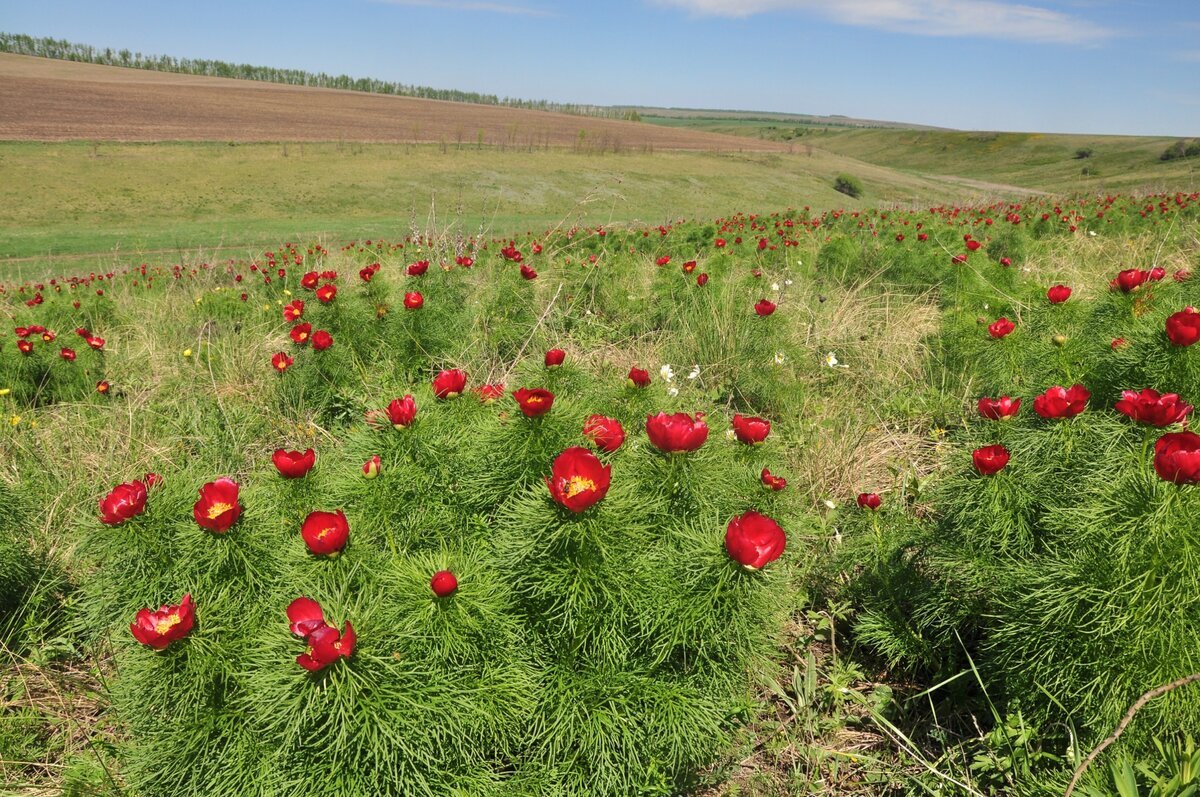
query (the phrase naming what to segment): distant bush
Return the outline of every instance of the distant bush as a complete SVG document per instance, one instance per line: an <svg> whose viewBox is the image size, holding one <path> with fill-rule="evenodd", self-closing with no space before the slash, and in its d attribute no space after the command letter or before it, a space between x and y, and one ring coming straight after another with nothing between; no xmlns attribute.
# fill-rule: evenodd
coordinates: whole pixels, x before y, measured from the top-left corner
<svg viewBox="0 0 1200 797"><path fill-rule="evenodd" d="M1091 148L1081 148L1076 150L1074 155L1074 159L1086 159L1092 157L1095 151Z"/></svg>
<svg viewBox="0 0 1200 797"><path fill-rule="evenodd" d="M843 173L837 176L834 182L834 188L839 192L847 195L853 198L860 198L864 192L863 184L854 176Z"/></svg>
<svg viewBox="0 0 1200 797"><path fill-rule="evenodd" d="M1180 139L1167 148L1160 156L1160 160L1164 161L1168 161L1182 158L1193 157L1200 155L1200 140L1192 140Z"/></svg>

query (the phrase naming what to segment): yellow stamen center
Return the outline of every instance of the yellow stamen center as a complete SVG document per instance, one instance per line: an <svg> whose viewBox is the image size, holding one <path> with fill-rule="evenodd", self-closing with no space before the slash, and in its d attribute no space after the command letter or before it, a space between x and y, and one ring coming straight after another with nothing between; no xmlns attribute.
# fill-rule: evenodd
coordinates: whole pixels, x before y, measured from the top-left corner
<svg viewBox="0 0 1200 797"><path fill-rule="evenodd" d="M233 505L222 502L218 502L210 506L207 512L208 519L213 520L233 508Z"/></svg>
<svg viewBox="0 0 1200 797"><path fill-rule="evenodd" d="M154 627L156 632L161 635L164 635L181 622L181 617L176 613L171 613L166 617L157 621Z"/></svg>
<svg viewBox="0 0 1200 797"><path fill-rule="evenodd" d="M571 477L568 481L566 487L566 498L572 498L586 491L596 491L596 485L594 481L581 476L576 475Z"/></svg>

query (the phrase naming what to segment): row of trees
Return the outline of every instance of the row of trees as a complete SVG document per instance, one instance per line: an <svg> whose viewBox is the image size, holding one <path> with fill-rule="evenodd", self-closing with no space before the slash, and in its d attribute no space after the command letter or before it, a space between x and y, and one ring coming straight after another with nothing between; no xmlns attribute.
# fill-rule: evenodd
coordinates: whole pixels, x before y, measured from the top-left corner
<svg viewBox="0 0 1200 797"><path fill-rule="evenodd" d="M234 63L209 59L177 58L166 55L149 55L124 49L102 48L63 40L0 32L0 52L157 71L358 91L372 93L540 110L603 118L629 118L624 111L596 106L505 97L489 94L406 84L400 82L309 72L302 70Z"/></svg>

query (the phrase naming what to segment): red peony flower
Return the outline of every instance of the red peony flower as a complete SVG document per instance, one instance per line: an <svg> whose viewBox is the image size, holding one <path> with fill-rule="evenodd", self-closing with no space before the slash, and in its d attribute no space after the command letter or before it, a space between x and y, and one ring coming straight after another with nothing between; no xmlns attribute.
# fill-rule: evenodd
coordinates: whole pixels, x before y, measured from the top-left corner
<svg viewBox="0 0 1200 797"><path fill-rule="evenodd" d="M388 417L394 428L399 429L405 428L411 425L417 412L417 407L412 396L407 394L403 398L393 399L386 409Z"/></svg>
<svg viewBox="0 0 1200 797"><path fill-rule="evenodd" d="M651 380L648 371L634 366L630 370L627 376L627 381L630 387L643 388L649 385Z"/></svg>
<svg viewBox="0 0 1200 797"><path fill-rule="evenodd" d="M1160 427L1184 422L1187 415L1193 410L1192 406L1181 400L1177 394L1160 394L1152 389L1143 389L1140 393L1130 390L1123 391L1121 400L1116 403L1115 409L1136 421Z"/></svg>
<svg viewBox="0 0 1200 797"><path fill-rule="evenodd" d="M1060 304L1066 302L1072 294L1072 290L1069 286L1058 284L1048 289L1047 294L1047 298L1051 304Z"/></svg>
<svg viewBox="0 0 1200 797"><path fill-rule="evenodd" d="M1045 393L1034 398L1033 404L1035 412L1042 417L1048 419L1063 418L1073 418L1085 410L1091 394L1082 384L1075 384L1069 389L1059 386L1050 387Z"/></svg>
<svg viewBox="0 0 1200 797"><path fill-rule="evenodd" d="M381 468L381 458L377 455L373 455L363 464L362 469L365 478L369 479L373 479L377 477Z"/></svg>
<svg viewBox="0 0 1200 797"><path fill-rule="evenodd" d="M72 349L63 346L60 351L60 357L64 360L70 362L76 360L76 352Z"/></svg>
<svg viewBox="0 0 1200 797"><path fill-rule="evenodd" d="M743 443L752 445L762 443L768 435L771 427L769 421L758 417L745 417L736 413L733 418L732 425L736 438Z"/></svg>
<svg viewBox="0 0 1200 797"><path fill-rule="evenodd" d="M290 331L289 335L293 342L298 345L304 345L308 340L311 335L312 329L312 324L306 322L295 325Z"/></svg>
<svg viewBox="0 0 1200 797"><path fill-rule="evenodd" d="M580 513L603 499L608 491L611 479L611 466L603 465L591 451L581 447L570 447L557 456L553 462L551 476L545 479L552 498L562 506L575 513Z"/></svg>
<svg viewBox="0 0 1200 797"><path fill-rule="evenodd" d="M538 388L536 389L522 388L513 392L513 397L517 402L523 414L527 417L538 417L548 412L553 405L554 395L548 390Z"/></svg>
<svg viewBox="0 0 1200 797"><path fill-rule="evenodd" d="M315 465L315 454L313 449L309 448L305 452L293 451L286 451L282 449L275 450L272 457L273 463L280 474L285 478L293 479L305 476Z"/></svg>
<svg viewBox="0 0 1200 797"><path fill-rule="evenodd" d="M528 280L536 279L538 275L537 271L527 265L523 264L520 267L520 273L523 279Z"/></svg>
<svg viewBox="0 0 1200 797"><path fill-rule="evenodd" d="M1123 347L1127 345L1126 339L1119 337L1112 340L1111 345L1111 350L1116 350Z"/></svg>
<svg viewBox="0 0 1200 797"><path fill-rule="evenodd" d="M479 394L480 402L484 404L491 404L503 397L505 391L503 384L486 384L474 389Z"/></svg>
<svg viewBox="0 0 1200 797"><path fill-rule="evenodd" d="M110 390L110 385L108 381L102 380L97 382L96 389L98 393L102 394L107 394Z"/></svg>
<svg viewBox="0 0 1200 797"><path fill-rule="evenodd" d="M1001 317L987 327L990 336L996 339L1000 339L1006 336L1015 330L1015 324L1005 317Z"/></svg>
<svg viewBox="0 0 1200 797"><path fill-rule="evenodd" d="M300 597L291 602L286 611L290 624L291 633L304 638L317 629L327 625L324 619L322 608L315 600L305 597Z"/></svg>
<svg viewBox="0 0 1200 797"><path fill-rule="evenodd" d="M277 352L272 358L272 365L277 371L281 373L285 371L294 363L294 359L290 357L284 352Z"/></svg>
<svg viewBox="0 0 1200 797"><path fill-rule="evenodd" d="M406 272L408 276L420 276L426 273L429 267L429 261L417 261L407 266Z"/></svg>
<svg viewBox="0 0 1200 797"><path fill-rule="evenodd" d="M347 621L342 632L326 623L320 606L310 598L302 597L292 602L287 609L292 633L303 638L307 645L306 650L296 660L301 667L309 671L319 671L342 658L347 658L352 655L356 642L356 636L352 624Z"/></svg>
<svg viewBox="0 0 1200 797"><path fill-rule="evenodd" d="M772 491L780 491L786 488L787 482L785 478L771 474L767 468L763 468L760 479L765 488Z"/></svg>
<svg viewBox="0 0 1200 797"><path fill-rule="evenodd" d="M337 287L331 283L327 283L316 290L316 296L323 304L327 304L333 301L337 293Z"/></svg>
<svg viewBox="0 0 1200 797"><path fill-rule="evenodd" d="M414 310L422 308L424 303L423 295L418 292L405 292L404 305L407 309Z"/></svg>
<svg viewBox="0 0 1200 797"><path fill-rule="evenodd" d="M114 526L139 515L145 510L147 499L147 485L141 481L133 481L117 485L107 496L99 501L101 520L104 524Z"/></svg>
<svg viewBox="0 0 1200 797"><path fill-rule="evenodd" d="M467 380L465 373L458 369L448 369L440 372L433 380L432 384L435 397L439 399L451 399L460 395L465 388Z"/></svg>
<svg viewBox="0 0 1200 797"><path fill-rule="evenodd" d="M881 498L878 494L870 493L861 493L856 497L857 504L860 508L869 509L873 511L878 510L881 505Z"/></svg>
<svg viewBox="0 0 1200 797"><path fill-rule="evenodd" d="M162 605L157 612L146 607L137 612L134 622L130 624L130 630L137 641L156 650L163 650L172 643L188 634L193 628L195 616L194 604L190 594L186 594L179 605Z"/></svg>
<svg viewBox="0 0 1200 797"><path fill-rule="evenodd" d="M689 274L693 273L697 267L697 261L693 260L689 260L682 264L682 269L684 273Z"/></svg>
<svg viewBox="0 0 1200 797"><path fill-rule="evenodd" d="M1168 339L1174 344L1180 346L1191 346L1200 340L1200 315L1193 307L1189 307L1172 315L1167 319L1165 328Z"/></svg>
<svg viewBox="0 0 1200 797"><path fill-rule="evenodd" d="M1022 403L1020 398L1012 399L1006 395L996 399L981 397L978 401L978 412L984 419L999 420L1006 420L1016 416Z"/></svg>
<svg viewBox="0 0 1200 797"><path fill-rule="evenodd" d="M607 453L614 453L623 443L627 434L618 420L593 413L586 421L583 428L583 433L598 449Z"/></svg>
<svg viewBox="0 0 1200 797"><path fill-rule="evenodd" d="M1005 468L1011 457L1010 452L1002 445L993 445L974 450L972 456L974 465L978 472L987 476L994 475Z"/></svg>
<svg viewBox="0 0 1200 797"><path fill-rule="evenodd" d="M548 368L561 366L565 360L565 351L561 349L551 349L546 352L544 358L544 365Z"/></svg>
<svg viewBox="0 0 1200 797"><path fill-rule="evenodd" d="M701 287L705 286L709 280L709 275L706 273L700 273L696 279L696 284Z"/></svg>
<svg viewBox="0 0 1200 797"><path fill-rule="evenodd" d="M1154 468L1161 478L1179 485L1200 483L1200 435L1189 431L1165 434L1155 444Z"/></svg>
<svg viewBox="0 0 1200 797"><path fill-rule="evenodd" d="M754 305L754 309L757 315L764 317L772 314L776 308L776 304L766 299L762 299Z"/></svg>
<svg viewBox="0 0 1200 797"><path fill-rule="evenodd" d="M440 598L447 597L454 593L458 587L457 579L453 572L446 570L442 570L435 573L432 577L430 582L430 586L435 595Z"/></svg>
<svg viewBox="0 0 1200 797"><path fill-rule="evenodd" d="M300 283L302 287L310 290L315 289L320 279L319 272L313 271L307 273L302 276Z"/></svg>
<svg viewBox="0 0 1200 797"><path fill-rule="evenodd" d="M663 266L668 265L672 258L668 255L664 255L657 258L655 262L656 266Z"/></svg>
<svg viewBox="0 0 1200 797"><path fill-rule="evenodd" d="M647 416L646 431L651 443L660 450L669 453L677 453L695 451L707 440L709 429L703 418L703 413L696 413L695 417L685 413L676 413L669 415L662 412L655 416Z"/></svg>
<svg viewBox="0 0 1200 797"><path fill-rule="evenodd" d="M330 348L333 344L334 340L331 334L325 330L318 330L312 334L312 347L314 351L322 351Z"/></svg>
<svg viewBox="0 0 1200 797"><path fill-rule="evenodd" d="M1120 272L1110 283L1112 288L1121 290L1123 292L1128 293L1139 287L1147 281L1150 277L1150 273L1139 269L1128 269Z"/></svg>
<svg viewBox="0 0 1200 797"><path fill-rule="evenodd" d="M283 316L284 320L290 323L295 321L302 317L305 302L301 300L295 300L283 307Z"/></svg>
<svg viewBox="0 0 1200 797"><path fill-rule="evenodd" d="M225 534L241 514L242 508L238 501L240 486L231 479L221 478L205 484L199 490L200 498L195 504L193 510L194 518L201 527L219 534Z"/></svg>
<svg viewBox="0 0 1200 797"><path fill-rule="evenodd" d="M1000 264L1005 267L1011 267L1012 263L1011 259L1007 257L1002 257L1000 260Z"/></svg>
<svg viewBox="0 0 1200 797"><path fill-rule="evenodd" d="M33 345L30 341L22 339L17 341L17 349L24 355L29 355L33 349Z"/></svg>
<svg viewBox="0 0 1200 797"><path fill-rule="evenodd" d="M302 524L301 535L310 551L317 555L328 555L339 553L345 546L348 540L349 526L343 511L339 509L335 512L315 511L310 513Z"/></svg>
<svg viewBox="0 0 1200 797"><path fill-rule="evenodd" d="M728 524L725 539L725 546L729 556L748 570L757 570L780 557L786 545L786 535L778 523L772 519L755 511L749 511L739 516L735 516Z"/></svg>

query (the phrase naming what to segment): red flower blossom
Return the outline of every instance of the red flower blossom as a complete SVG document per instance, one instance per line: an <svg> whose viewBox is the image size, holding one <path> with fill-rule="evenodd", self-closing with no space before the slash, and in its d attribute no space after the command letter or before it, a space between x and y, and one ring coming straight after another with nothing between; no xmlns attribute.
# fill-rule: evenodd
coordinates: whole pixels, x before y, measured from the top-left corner
<svg viewBox="0 0 1200 797"><path fill-rule="evenodd" d="M523 264L520 267L520 273L523 279L528 280L536 279L538 275L537 271L527 265Z"/></svg>
<svg viewBox="0 0 1200 797"><path fill-rule="evenodd" d="M651 380L648 371L634 366L630 370L627 376L627 381L630 387L643 388L649 385Z"/></svg>
<svg viewBox="0 0 1200 797"><path fill-rule="evenodd" d="M503 384L486 384L474 389L479 394L480 402L484 404L491 404L503 397L505 391Z"/></svg>
<svg viewBox="0 0 1200 797"><path fill-rule="evenodd" d="M761 482L766 489L773 491L781 491L786 487L787 483L785 478L772 474L767 468L763 468L760 477Z"/></svg>
<svg viewBox="0 0 1200 797"><path fill-rule="evenodd" d="M705 286L709 280L709 275L706 273L700 273L696 279L696 284L701 287Z"/></svg>
<svg viewBox="0 0 1200 797"><path fill-rule="evenodd" d="M1121 348L1127 345L1126 339L1119 337L1112 340L1111 345L1111 349L1114 350Z"/></svg>
<svg viewBox="0 0 1200 797"><path fill-rule="evenodd" d="M538 417L548 412L553 405L554 395L549 391L540 388L534 389L522 388L513 392L513 397L517 402L523 414L527 417Z"/></svg>
<svg viewBox="0 0 1200 797"><path fill-rule="evenodd" d="M327 283L316 290L316 296L323 304L327 304L333 301L337 293L337 287L331 283Z"/></svg>
<svg viewBox="0 0 1200 797"><path fill-rule="evenodd" d="M281 373L285 371L294 363L294 359L290 357L284 352L277 352L272 358L272 365L277 371Z"/></svg>
<svg viewBox="0 0 1200 797"><path fill-rule="evenodd" d="M732 425L737 440L743 443L751 445L762 443L768 435L771 427L769 421L759 417L746 417L736 413L733 418Z"/></svg>
<svg viewBox="0 0 1200 797"><path fill-rule="evenodd" d="M1072 289L1068 286L1059 284L1051 287L1047 291L1047 297L1050 303L1055 304L1060 304L1066 302L1072 294Z"/></svg>
<svg viewBox="0 0 1200 797"><path fill-rule="evenodd" d="M241 515L242 508L238 501L239 495L239 485L231 479L221 478L203 485L199 490L200 498L194 505L193 512L195 521L203 528L219 534L225 534Z"/></svg>
<svg viewBox="0 0 1200 797"><path fill-rule="evenodd" d="M179 605L163 605L156 611L145 607L137 612L134 622L130 624L130 630L137 641L156 650L163 650L172 643L188 634L193 628L195 616L194 604L190 594L186 594Z"/></svg>
<svg viewBox="0 0 1200 797"><path fill-rule="evenodd" d="M561 349L551 349L546 352L544 358L544 363L545 367L549 368L561 366L565 360L565 351Z"/></svg>
<svg viewBox="0 0 1200 797"><path fill-rule="evenodd" d="M300 284L304 288L311 290L315 288L319 282L320 276L318 272L313 271L307 273L302 276Z"/></svg>
<svg viewBox="0 0 1200 797"><path fill-rule="evenodd" d="M1050 387L1045 393L1034 398L1034 411L1043 418L1051 419L1060 418L1073 418L1085 410L1091 394L1082 384L1075 384L1069 389L1059 386Z"/></svg>
<svg viewBox="0 0 1200 797"><path fill-rule="evenodd" d="M405 292L404 305L407 309L413 310L422 309L424 302L423 295L418 292Z"/></svg>
<svg viewBox="0 0 1200 797"><path fill-rule="evenodd" d="M326 623L321 607L309 597L296 598L289 606L287 612L292 633L303 638L307 645L306 651L295 659L301 667L309 671L319 671L342 658L351 657L356 644L356 636L352 624L347 621L342 632L338 632L336 628Z"/></svg>
<svg viewBox="0 0 1200 797"><path fill-rule="evenodd" d="M1000 260L1000 264L1005 267L1011 267L1012 263L1011 259L1007 257L1002 257Z"/></svg>
<svg viewBox="0 0 1200 797"><path fill-rule="evenodd" d="M598 449L607 453L614 453L623 443L627 434L618 420L593 413L585 422L583 429L583 433Z"/></svg>
<svg viewBox="0 0 1200 797"><path fill-rule="evenodd" d="M703 413L696 413L695 417L686 413L676 413L669 415L661 412L654 416L647 416L646 431L651 443L660 450L669 453L691 452L696 450L706 441L709 431L708 427L703 418Z"/></svg>
<svg viewBox="0 0 1200 797"><path fill-rule="evenodd" d="M22 339L17 341L17 349L24 355L29 355L33 349L33 345L30 341Z"/></svg>
<svg viewBox="0 0 1200 797"><path fill-rule="evenodd" d="M776 521L755 511L749 511L731 519L727 527L725 538L725 547L730 557L749 570L758 570L770 562L778 559L785 549L787 535Z"/></svg>
<svg viewBox="0 0 1200 797"><path fill-rule="evenodd" d="M458 584L457 579L453 572L446 570L442 570L435 573L432 577L430 583L430 587L436 596L440 598L447 597L453 594L458 588Z"/></svg>
<svg viewBox="0 0 1200 797"><path fill-rule="evenodd" d="M1170 393L1161 395L1153 389L1143 389L1140 393L1130 390L1123 391L1121 400L1116 403L1115 409L1136 421L1159 427L1163 427L1183 422L1192 410L1192 406L1181 400L1177 394Z"/></svg>
<svg viewBox="0 0 1200 797"><path fill-rule="evenodd" d="M1110 283L1112 288L1121 290L1122 292L1129 293L1144 284L1150 277L1150 273L1139 269L1128 269L1120 272Z"/></svg>
<svg viewBox="0 0 1200 797"><path fill-rule="evenodd" d="M1005 317L1001 317L987 327L990 336L996 339L1000 339L1006 336L1015 330L1015 324Z"/></svg>
<svg viewBox="0 0 1200 797"><path fill-rule="evenodd" d="M295 325L290 331L289 335L293 342L298 345L304 345L308 340L311 335L312 328L312 324L306 322Z"/></svg>
<svg viewBox="0 0 1200 797"><path fill-rule="evenodd" d="M349 526L343 511L339 509L335 512L315 511L310 513L303 522L301 530L302 538L311 552L317 555L330 555L340 552L345 546L348 540Z"/></svg>
<svg viewBox="0 0 1200 797"><path fill-rule="evenodd" d="M1155 444L1154 468L1162 479L1181 485L1200 483L1200 435L1189 431L1164 434Z"/></svg>
<svg viewBox="0 0 1200 797"><path fill-rule="evenodd" d="M1200 315L1193 307L1189 307L1172 315L1167 319L1165 327L1167 336L1171 343L1180 346L1191 346L1200 340Z"/></svg>
<svg viewBox="0 0 1200 797"><path fill-rule="evenodd" d="M64 347L60 351L60 357L64 360L70 362L76 360L76 352L72 349Z"/></svg>
<svg viewBox="0 0 1200 797"><path fill-rule="evenodd" d="M973 240L966 240L965 244L968 250L972 252L977 251L981 247L981 243L977 241Z"/></svg>
<svg viewBox="0 0 1200 797"><path fill-rule="evenodd" d="M575 513L582 512L604 498L608 491L611 479L611 466L603 465L591 451L581 447L570 447L557 456L553 462L551 476L545 479L548 488L553 499L562 506Z"/></svg>
<svg viewBox="0 0 1200 797"><path fill-rule="evenodd" d="M333 345L334 340L331 334L325 330L318 330L312 334L312 347L314 351L321 351L326 350Z"/></svg>
<svg viewBox="0 0 1200 797"><path fill-rule="evenodd" d="M754 309L757 315L764 317L772 314L776 308L776 304L766 299L762 299L754 305Z"/></svg>
<svg viewBox="0 0 1200 797"><path fill-rule="evenodd" d="M996 474L1005 468L1010 459L1010 452L1002 445L993 445L974 450L972 456L974 465L978 472L988 476Z"/></svg>
<svg viewBox="0 0 1200 797"><path fill-rule="evenodd" d="M429 261L417 261L407 266L406 272L408 276L420 276L426 273L429 267Z"/></svg>
<svg viewBox="0 0 1200 797"><path fill-rule="evenodd" d="M693 273L697 267L697 261L693 260L689 260L682 264L682 269L684 273L689 274Z"/></svg>
<svg viewBox="0 0 1200 797"><path fill-rule="evenodd" d="M274 451L272 458L273 463L277 470L284 478L292 479L304 477L315 465L315 454L313 449L309 448L305 452L293 451L287 451L283 449L278 449Z"/></svg>
<svg viewBox="0 0 1200 797"><path fill-rule="evenodd" d="M412 396L407 394L403 398L393 399L386 409L388 417L394 428L399 429L405 428L411 425L417 412L417 407Z"/></svg>
<svg viewBox="0 0 1200 797"><path fill-rule="evenodd" d="M436 399L451 399L460 395L465 388L467 380L465 373L458 369L449 369L441 371L433 380L432 385Z"/></svg>
<svg viewBox="0 0 1200 797"><path fill-rule="evenodd" d="M106 341L102 338L94 335L86 338L87 345L94 350L101 350L104 348Z"/></svg>
<svg viewBox="0 0 1200 797"><path fill-rule="evenodd" d="M377 477L381 468L381 458L377 455L373 455L363 464L362 469L365 478L369 479L373 479Z"/></svg>
<svg viewBox="0 0 1200 797"><path fill-rule="evenodd" d="M286 610L290 623L290 629L293 634L302 637L306 637L315 630L326 625L321 607L315 600L305 597L300 597L291 602Z"/></svg>
<svg viewBox="0 0 1200 797"><path fill-rule="evenodd" d="M97 382L96 389L98 393L103 394L107 394L110 389L110 383L104 380L100 380L102 381Z"/></svg>
<svg viewBox="0 0 1200 797"><path fill-rule="evenodd" d="M878 510L881 505L881 498L878 494L870 493L860 493L857 497L856 501L859 508L869 509L873 511Z"/></svg>
<svg viewBox="0 0 1200 797"><path fill-rule="evenodd" d="M978 401L978 412L983 418L993 420L1006 420L1016 416L1022 403L1020 398L1012 399L1006 395L996 399L981 397Z"/></svg>
<svg viewBox="0 0 1200 797"><path fill-rule="evenodd" d="M104 524L114 526L139 515L145 510L147 499L147 485L141 481L133 481L117 485L107 496L99 501L101 520Z"/></svg>
<svg viewBox="0 0 1200 797"><path fill-rule="evenodd" d="M284 320L290 323L295 321L302 317L305 302L301 300L295 300L283 307L283 316Z"/></svg>

